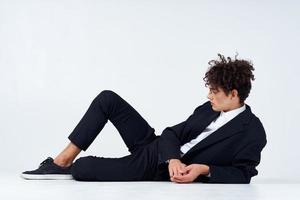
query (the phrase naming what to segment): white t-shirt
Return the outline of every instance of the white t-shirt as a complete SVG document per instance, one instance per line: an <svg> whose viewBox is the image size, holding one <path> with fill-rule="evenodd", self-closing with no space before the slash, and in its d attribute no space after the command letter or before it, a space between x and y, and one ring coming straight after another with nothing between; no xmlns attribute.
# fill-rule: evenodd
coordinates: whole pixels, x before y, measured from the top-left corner
<svg viewBox="0 0 300 200"><path fill-rule="evenodd" d="M185 143L187 144L182 145L180 149L182 153L181 156L182 156L186 153L194 146L201 141L207 137L221 127L237 116L239 114L245 110L246 108L245 104L241 107L230 111L224 112L222 110L218 118L210 123L203 131L202 133L198 135L195 139L193 139L189 142Z"/></svg>

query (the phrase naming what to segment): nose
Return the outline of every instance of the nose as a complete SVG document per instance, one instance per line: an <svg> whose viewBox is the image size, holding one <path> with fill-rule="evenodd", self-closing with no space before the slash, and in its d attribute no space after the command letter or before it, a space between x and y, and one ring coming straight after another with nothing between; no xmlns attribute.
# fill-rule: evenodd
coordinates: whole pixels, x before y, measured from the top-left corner
<svg viewBox="0 0 300 200"><path fill-rule="evenodd" d="M212 97L211 99L211 92L209 92L207 96L207 97L211 102Z"/></svg>

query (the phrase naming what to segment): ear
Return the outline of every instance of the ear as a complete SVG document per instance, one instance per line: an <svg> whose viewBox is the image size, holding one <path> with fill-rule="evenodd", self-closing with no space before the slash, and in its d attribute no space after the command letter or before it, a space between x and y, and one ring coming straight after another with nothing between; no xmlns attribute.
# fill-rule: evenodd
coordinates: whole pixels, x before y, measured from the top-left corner
<svg viewBox="0 0 300 200"><path fill-rule="evenodd" d="M232 97L238 97L238 91L235 89L234 88L231 92Z"/></svg>

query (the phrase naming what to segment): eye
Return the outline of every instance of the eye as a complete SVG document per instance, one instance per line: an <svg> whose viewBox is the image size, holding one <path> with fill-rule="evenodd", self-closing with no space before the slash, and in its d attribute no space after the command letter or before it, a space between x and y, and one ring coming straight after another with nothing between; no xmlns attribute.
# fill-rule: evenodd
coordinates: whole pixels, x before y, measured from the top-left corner
<svg viewBox="0 0 300 200"><path fill-rule="evenodd" d="M217 91L216 90L212 90L211 91L213 94L217 94Z"/></svg>
<svg viewBox="0 0 300 200"><path fill-rule="evenodd" d="M213 88L209 88L209 92L215 94L217 94L219 92L218 89Z"/></svg>

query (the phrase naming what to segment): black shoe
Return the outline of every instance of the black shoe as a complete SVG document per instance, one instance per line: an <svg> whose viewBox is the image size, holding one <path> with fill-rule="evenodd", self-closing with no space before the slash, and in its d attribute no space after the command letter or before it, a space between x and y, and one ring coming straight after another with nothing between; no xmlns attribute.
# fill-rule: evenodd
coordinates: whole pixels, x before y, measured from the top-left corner
<svg viewBox="0 0 300 200"><path fill-rule="evenodd" d="M38 168L38 169L30 171L26 171L21 174L21 177L25 179L38 180L66 180L73 179L72 175L71 174L71 166L67 167L61 167L57 165L54 163L52 158L50 157L49 157L41 163Z"/></svg>

